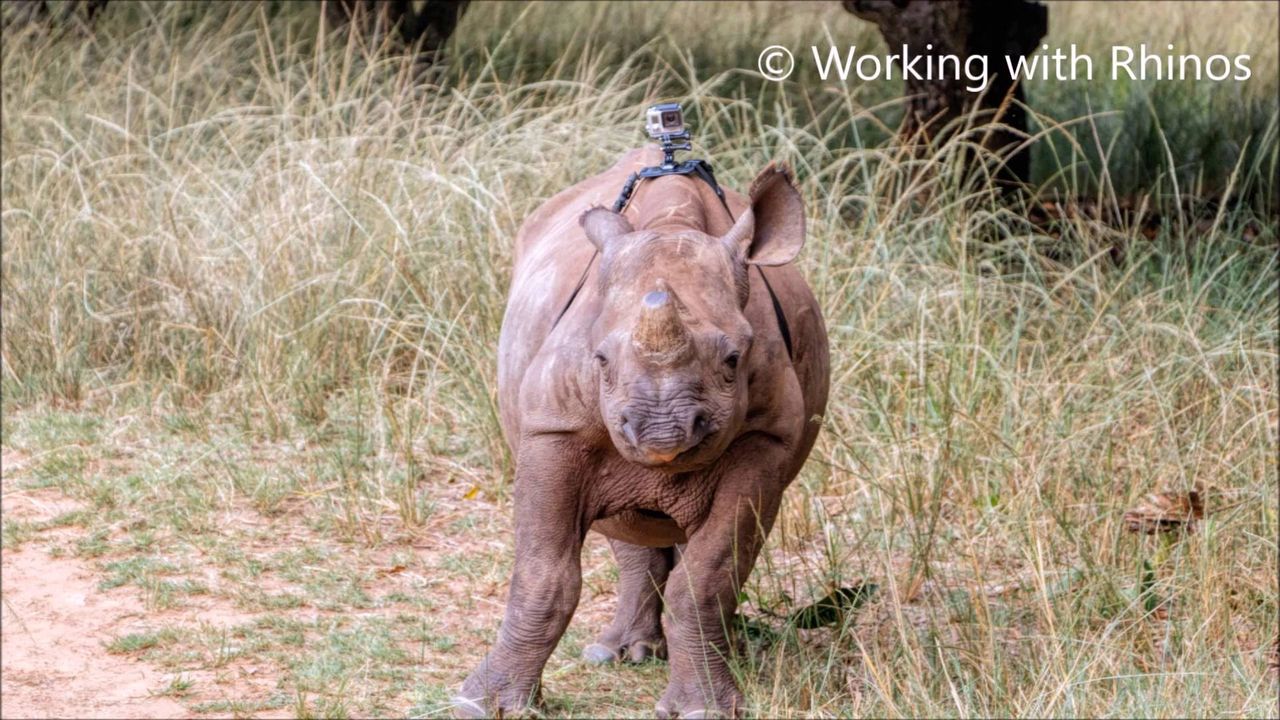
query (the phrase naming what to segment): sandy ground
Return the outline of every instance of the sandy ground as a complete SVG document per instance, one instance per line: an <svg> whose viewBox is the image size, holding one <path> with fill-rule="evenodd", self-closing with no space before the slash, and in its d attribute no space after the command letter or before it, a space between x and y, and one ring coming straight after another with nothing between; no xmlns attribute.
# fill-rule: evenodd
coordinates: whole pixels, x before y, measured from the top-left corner
<svg viewBox="0 0 1280 720"><path fill-rule="evenodd" d="M33 542L19 550L2 552L0 594L4 599L0 638L0 718L96 717L101 718L171 718L191 716L188 710L172 699L153 695L168 683L167 674L142 662L107 653L106 643L117 636L137 630L146 612L136 592L127 588L101 592L95 572L79 559L51 556ZM46 519L76 507L55 493L14 491L5 488L2 511L5 518Z"/></svg>
<svg viewBox="0 0 1280 720"><path fill-rule="evenodd" d="M97 580L91 570L75 559L51 558L40 549L30 548L3 554L3 620L0 631L3 652L0 673L0 717L9 718L95 717L102 718L173 718L190 716L184 707L171 699L152 695L168 682L164 673L142 662L108 654L104 645L143 617L142 603L132 593L97 591Z"/></svg>
<svg viewBox="0 0 1280 720"><path fill-rule="evenodd" d="M258 616L238 608L218 591L186 598L180 607L161 609L147 607L141 590L131 584L106 590L98 589L104 574L89 560L49 553L50 546L66 547L84 533L77 527L50 527L15 550L0 551L3 605L0 641L0 718L155 718L196 717L189 708L209 700L265 698L278 693L278 680L269 664L245 657L222 667L185 669L180 675L195 684L193 693L180 699L162 696L175 674L140 658L109 653L106 646L117 637L168 628L220 626L228 628L252 622ZM55 489L26 489L12 481L27 461L20 453L5 451L0 459L0 515L6 521L43 522L84 507ZM607 624L613 611L613 584L606 576L610 555L604 538L592 536L584 557L584 598L574 623L591 635ZM308 530L283 520L278 523L249 515L227 519L230 524L269 524L273 529L262 548L254 541L245 541L248 552L264 552L312 539ZM500 621L505 577L481 601L473 625L496 628ZM465 669L437 668L430 661L423 667L424 677L452 685L465 675ZM253 718L293 717L293 707L254 710ZM400 572L381 579L390 586L399 583L412 593L412 572ZM202 580L217 591L222 579L212 571ZM429 548L414 547L419 554L435 555L443 550L434 541ZM220 717L227 711L200 712L199 718ZM485 648L474 648L476 662Z"/></svg>

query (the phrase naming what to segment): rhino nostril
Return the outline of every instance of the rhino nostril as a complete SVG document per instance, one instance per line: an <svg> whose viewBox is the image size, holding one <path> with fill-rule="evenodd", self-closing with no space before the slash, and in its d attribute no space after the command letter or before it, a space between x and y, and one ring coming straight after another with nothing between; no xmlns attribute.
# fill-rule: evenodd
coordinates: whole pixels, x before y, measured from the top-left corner
<svg viewBox="0 0 1280 720"><path fill-rule="evenodd" d="M624 411L620 416L620 430L629 443L634 447L639 446L638 437L634 425Z"/></svg>
<svg viewBox="0 0 1280 720"><path fill-rule="evenodd" d="M709 433L710 425L710 420L704 412L698 412L693 421L690 435L692 440L696 441L700 441L702 437Z"/></svg>

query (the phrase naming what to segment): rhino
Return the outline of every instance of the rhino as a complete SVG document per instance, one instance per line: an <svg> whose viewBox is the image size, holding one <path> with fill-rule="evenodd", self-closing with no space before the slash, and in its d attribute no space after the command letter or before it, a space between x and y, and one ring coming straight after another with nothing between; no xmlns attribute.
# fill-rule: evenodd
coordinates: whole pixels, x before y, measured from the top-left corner
<svg viewBox="0 0 1280 720"><path fill-rule="evenodd" d="M709 183L693 177L669 175L641 182L623 213L606 208L632 172L661 162L661 150L649 145L626 153L612 168L554 195L527 219L517 235L513 277L498 347L500 424L514 455L514 566L505 613L496 642L461 687L452 707L460 718L520 713L541 704L541 673L578 605L581 583L580 552L589 529L607 537L619 568L616 615L583 655L591 662L638 662L652 657L669 659L669 682L655 709L659 717L738 716L744 700L727 664L729 623L744 583L778 512L783 491L800 471L820 429L829 389L829 346L819 305L793 261L805 241L805 208L787 167L772 163L756 176L747 197L726 189L723 203Z"/></svg>

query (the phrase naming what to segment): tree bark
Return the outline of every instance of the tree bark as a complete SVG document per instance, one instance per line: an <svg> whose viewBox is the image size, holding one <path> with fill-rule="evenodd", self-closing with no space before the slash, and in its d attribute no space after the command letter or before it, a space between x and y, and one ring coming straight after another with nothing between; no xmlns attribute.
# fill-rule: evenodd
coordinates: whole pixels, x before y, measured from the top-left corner
<svg viewBox="0 0 1280 720"><path fill-rule="evenodd" d="M326 0L325 13L329 22L336 26L355 20L369 31L380 35L395 30L399 39L405 46L416 47L419 59L429 66L437 60L442 49L456 29L471 0L429 0L418 10L410 0Z"/></svg>
<svg viewBox="0 0 1280 720"><path fill-rule="evenodd" d="M1008 127L991 129L984 139L985 148L1008 154L996 177L1002 181L1026 183L1030 175L1030 147L1015 148L1025 141L1026 117L1021 105L1026 99L1021 85L1009 74L1005 59L1023 57L1033 50L1048 30L1048 8L1032 0L954 0L940 3L926 0L842 0L845 9L856 16L876 24L892 53L907 45L911 54L938 56L951 53L963 60L971 55L985 56L990 75L988 88L980 94L965 90L970 81L960 78L926 80L907 77L904 90L909 97L901 132L903 139L930 144L943 141L962 123L953 123L970 112L976 113L974 125L996 122Z"/></svg>
<svg viewBox="0 0 1280 720"><path fill-rule="evenodd" d="M12 10L5 15L4 26L42 22L50 24L54 19L46 0L14 0L6 5ZM61 10L56 20L59 24L64 26L82 13L84 22L92 22L96 14L107 5L108 0L65 0L61 5ZM83 13L78 12L83 8Z"/></svg>

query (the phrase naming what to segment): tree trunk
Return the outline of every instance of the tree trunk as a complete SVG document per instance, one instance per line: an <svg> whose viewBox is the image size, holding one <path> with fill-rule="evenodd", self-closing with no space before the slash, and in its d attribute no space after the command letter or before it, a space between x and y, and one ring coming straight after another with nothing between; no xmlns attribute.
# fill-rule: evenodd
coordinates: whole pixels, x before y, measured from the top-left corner
<svg viewBox="0 0 1280 720"><path fill-rule="evenodd" d="M355 20L377 36L396 30L399 39L405 46L416 47L419 59L426 65L434 63L446 43L456 29L471 0L428 0L418 10L410 0L327 0L325 4L326 19L335 26Z"/></svg>
<svg viewBox="0 0 1280 720"><path fill-rule="evenodd" d="M901 132L905 140L929 144L943 141L960 123L952 123L971 111L975 112L974 125L997 121L1009 129L992 129L983 140L986 149L1008 154L996 177L1007 183L1029 181L1030 147L1014 148L1025 140L1026 124L1023 89L1009 74L1004 57L1015 59L1032 51L1047 31L1048 15L1046 6L1030 0L955 0L948 2L930 2L926 0L842 0L845 9L856 16L876 24L893 54L905 45L912 54L923 56L957 55L963 61L971 55L985 56L990 75L988 87L982 95L965 90L971 82L963 78L926 80L907 77L904 89L909 98Z"/></svg>
<svg viewBox="0 0 1280 720"><path fill-rule="evenodd" d="M46 0L14 0L5 5L11 11L4 16L4 26L34 23L51 23L54 19ZM107 5L108 0L63 0L57 19L58 24L64 26L82 14L84 23L92 22L96 14Z"/></svg>

